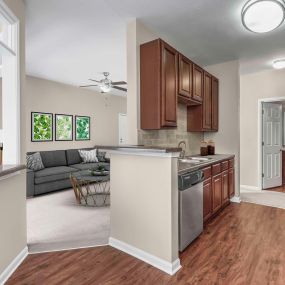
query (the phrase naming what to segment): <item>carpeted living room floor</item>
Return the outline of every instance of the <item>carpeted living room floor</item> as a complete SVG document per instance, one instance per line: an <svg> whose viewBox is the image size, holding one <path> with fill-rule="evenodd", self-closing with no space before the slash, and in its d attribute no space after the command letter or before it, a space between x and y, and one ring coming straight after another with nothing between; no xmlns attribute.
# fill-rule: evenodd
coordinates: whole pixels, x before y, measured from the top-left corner
<svg viewBox="0 0 285 285"><path fill-rule="evenodd" d="M103 245L108 244L109 233L110 229L110 207L87 207L79 205L76 202L73 190L70 189L28 199L27 200L27 216L28 242L29 252L32 253L68 249Z"/></svg>

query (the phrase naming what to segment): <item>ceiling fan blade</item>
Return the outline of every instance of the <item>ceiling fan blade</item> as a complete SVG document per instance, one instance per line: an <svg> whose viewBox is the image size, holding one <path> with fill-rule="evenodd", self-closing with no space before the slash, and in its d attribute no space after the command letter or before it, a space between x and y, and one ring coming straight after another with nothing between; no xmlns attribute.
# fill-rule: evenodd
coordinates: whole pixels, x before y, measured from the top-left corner
<svg viewBox="0 0 285 285"><path fill-rule="evenodd" d="M80 86L81 88L88 87L99 86L97 85L83 85L85 86Z"/></svg>
<svg viewBox="0 0 285 285"><path fill-rule="evenodd" d="M116 86L113 86L113 88L121 91L127 92L127 89L125 88L120 87Z"/></svg>
<svg viewBox="0 0 285 285"><path fill-rule="evenodd" d="M101 82L93 79L87 79L94 82L100 83Z"/></svg>
<svg viewBox="0 0 285 285"><path fill-rule="evenodd" d="M128 83L124 81L119 81L117 82L112 82L113 85L124 85Z"/></svg>

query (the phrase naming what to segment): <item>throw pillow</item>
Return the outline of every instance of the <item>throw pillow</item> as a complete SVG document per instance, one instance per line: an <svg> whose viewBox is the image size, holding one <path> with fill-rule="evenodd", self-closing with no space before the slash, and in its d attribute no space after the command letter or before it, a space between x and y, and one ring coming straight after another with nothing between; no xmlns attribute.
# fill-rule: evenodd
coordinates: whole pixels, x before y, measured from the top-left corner
<svg viewBox="0 0 285 285"><path fill-rule="evenodd" d="M106 158L105 155L106 157L106 152L103 152L98 150L97 157L100 163L101 162L106 162Z"/></svg>
<svg viewBox="0 0 285 285"><path fill-rule="evenodd" d="M98 162L97 154L97 150L95 149L91 150L78 150L79 154L83 161L83 163L91 163Z"/></svg>
<svg viewBox="0 0 285 285"><path fill-rule="evenodd" d="M26 158L27 168L32 170L37 171L43 169L44 169L44 167L41 156L39 152L37 152L35 153L30 155L26 155Z"/></svg>

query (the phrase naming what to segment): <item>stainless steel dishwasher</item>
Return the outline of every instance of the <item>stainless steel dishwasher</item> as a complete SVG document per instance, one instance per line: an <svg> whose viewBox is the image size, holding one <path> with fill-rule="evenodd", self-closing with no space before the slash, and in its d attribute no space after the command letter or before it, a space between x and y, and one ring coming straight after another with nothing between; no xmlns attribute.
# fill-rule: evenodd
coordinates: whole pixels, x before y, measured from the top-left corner
<svg viewBox="0 0 285 285"><path fill-rule="evenodd" d="M182 251L196 238L202 233L203 229L203 183L204 175L202 170L196 170L198 171L187 172L183 174L178 175L179 202L179 250Z"/></svg>

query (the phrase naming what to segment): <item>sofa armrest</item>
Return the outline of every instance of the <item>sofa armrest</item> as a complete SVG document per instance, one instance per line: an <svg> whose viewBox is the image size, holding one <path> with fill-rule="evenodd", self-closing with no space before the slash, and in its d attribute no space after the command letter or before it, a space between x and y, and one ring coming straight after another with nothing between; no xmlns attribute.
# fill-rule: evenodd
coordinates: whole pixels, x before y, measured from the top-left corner
<svg viewBox="0 0 285 285"><path fill-rule="evenodd" d="M35 192L34 181L35 174L34 176L34 171L30 169L27 169L26 172L26 191L27 197L31 197L34 196Z"/></svg>

